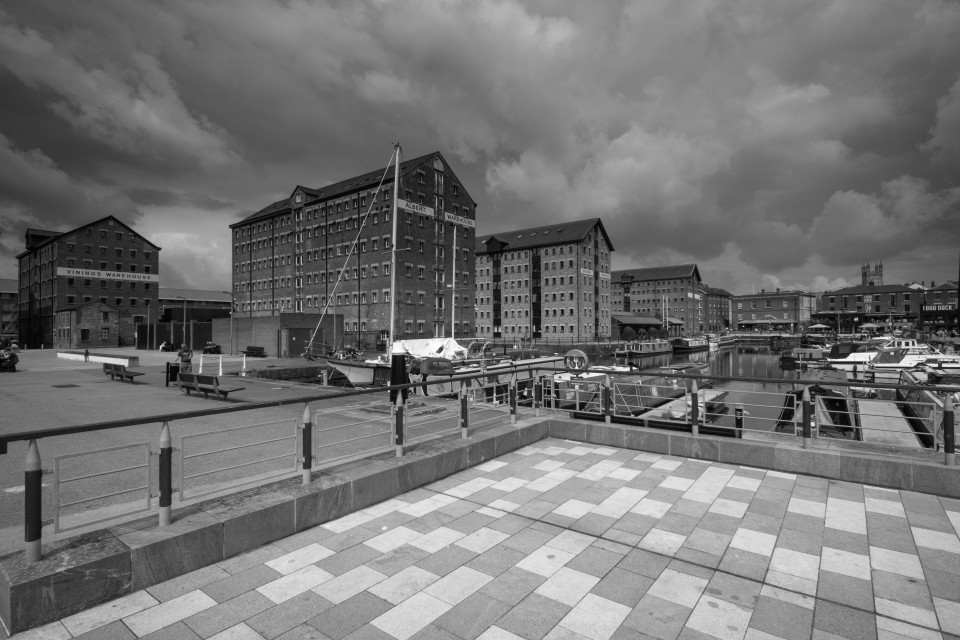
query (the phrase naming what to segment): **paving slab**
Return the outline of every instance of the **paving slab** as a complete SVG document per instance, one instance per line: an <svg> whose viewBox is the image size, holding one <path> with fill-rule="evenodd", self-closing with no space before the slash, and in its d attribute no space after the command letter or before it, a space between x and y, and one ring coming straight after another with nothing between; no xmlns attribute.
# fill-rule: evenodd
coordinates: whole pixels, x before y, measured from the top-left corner
<svg viewBox="0 0 960 640"><path fill-rule="evenodd" d="M83 613L16 637L207 637L220 633L232 637L425 640L584 638L602 640L648 637L699 640L835 639L866 640L883 636L949 637L960 632L960 537L958 504L922 494L883 490L847 482L823 484L815 478L635 452L550 438L409 493L238 556ZM509 512L492 506L493 491L508 496L524 492L525 505L539 502L551 508ZM587 530L575 524L589 516L609 519L609 526ZM610 476L625 467L632 472L611 480ZM566 519L547 517L559 509Z"/></svg>

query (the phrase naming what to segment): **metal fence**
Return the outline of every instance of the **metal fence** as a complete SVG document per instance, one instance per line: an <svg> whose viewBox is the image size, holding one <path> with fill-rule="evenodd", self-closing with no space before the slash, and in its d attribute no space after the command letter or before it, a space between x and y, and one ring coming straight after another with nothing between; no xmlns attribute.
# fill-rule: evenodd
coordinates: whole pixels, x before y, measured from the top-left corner
<svg viewBox="0 0 960 640"><path fill-rule="evenodd" d="M605 369L543 375L535 370L518 368L380 388L303 397L116 422L83 425L0 436L0 453L6 453L8 442L28 441L25 469L24 529L28 562L39 560L43 516L42 491L44 475L53 484L52 521L56 533L130 518L146 512L157 513L161 525L169 524L174 495L178 493L178 505L300 473L305 484L311 481L314 470L393 451L403 456L405 446L515 422L521 413L539 415L546 410L579 418L705 435L758 439L794 439L807 448L817 438L829 438L850 447L880 447L906 454L924 449L942 451L945 465L954 464L954 402L960 400L960 387L932 387L910 377L893 384L857 381L778 380L709 376L660 370L627 372ZM158 445L138 442L56 457L53 471L42 469L38 441L46 437L160 424ZM246 423L224 428L209 427L213 417L238 412ZM418 392L441 398L424 399Z"/></svg>

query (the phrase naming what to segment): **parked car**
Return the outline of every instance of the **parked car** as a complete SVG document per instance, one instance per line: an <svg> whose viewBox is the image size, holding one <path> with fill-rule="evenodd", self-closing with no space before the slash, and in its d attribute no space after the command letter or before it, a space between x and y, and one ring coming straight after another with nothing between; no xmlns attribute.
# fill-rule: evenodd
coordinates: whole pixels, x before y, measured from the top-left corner
<svg viewBox="0 0 960 640"><path fill-rule="evenodd" d="M220 345L212 342L207 342L205 346L202 351L203 354L221 354L222 350Z"/></svg>

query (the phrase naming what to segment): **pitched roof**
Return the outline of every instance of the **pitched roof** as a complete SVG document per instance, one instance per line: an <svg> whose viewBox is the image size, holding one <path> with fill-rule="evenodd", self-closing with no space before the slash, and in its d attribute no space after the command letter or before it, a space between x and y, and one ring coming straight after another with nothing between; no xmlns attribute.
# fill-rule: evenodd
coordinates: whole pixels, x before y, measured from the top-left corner
<svg viewBox="0 0 960 640"><path fill-rule="evenodd" d="M327 200L355 192L374 187L379 184L382 178L384 184L393 184L394 172L388 170L392 164L388 166L337 182L323 187L309 188L298 186L294 190L298 188L313 198L310 202L318 200ZM243 225L256 220L268 218L290 209L290 201L289 197L273 203L236 223L229 225L230 228ZM442 159L445 165L449 165L438 150L428 154L400 162L400 172L401 176L405 175L438 156Z"/></svg>
<svg viewBox="0 0 960 640"><path fill-rule="evenodd" d="M509 231L498 232L493 234L476 237L476 253L480 255L489 253L488 248L489 242L495 239L502 244L501 250L519 250L581 241L594 227L598 227L611 250L613 246L599 218L591 218L531 228Z"/></svg>
<svg viewBox="0 0 960 640"><path fill-rule="evenodd" d="M726 297L732 297L731 293L721 288L712 287L704 285L704 290L708 295L712 295Z"/></svg>
<svg viewBox="0 0 960 640"><path fill-rule="evenodd" d="M658 318L647 316L623 313L611 313L611 318L618 323L629 326L659 326L663 324L662 320Z"/></svg>
<svg viewBox="0 0 960 640"><path fill-rule="evenodd" d="M167 299L175 299L178 297L183 297L188 301L222 302L230 304L232 300L231 294L222 292L223 291L200 290L159 287L158 292L158 299L162 300Z"/></svg>
<svg viewBox="0 0 960 640"><path fill-rule="evenodd" d="M900 284L894 284L892 285L857 285L835 290L824 292L828 295L846 295L869 294L898 293L899 292L911 292L914 290L906 285Z"/></svg>
<svg viewBox="0 0 960 640"><path fill-rule="evenodd" d="M134 234L159 252L161 248L148 240L128 225L114 216L109 215L64 232L60 232L32 229L26 229L26 250L17 255L18 258L27 254L31 251L35 250L56 239L99 224L107 220L112 220L121 226L129 232Z"/></svg>
<svg viewBox="0 0 960 640"><path fill-rule="evenodd" d="M683 279L696 276L697 281L701 279L697 266L694 264L682 264L678 265L640 268L613 271L611 274L611 283L617 284L623 275L631 276L633 281L646 281L670 279Z"/></svg>
<svg viewBox="0 0 960 640"><path fill-rule="evenodd" d="M948 281L927 289L931 291L946 290L956 290L958 287L958 283L955 281Z"/></svg>

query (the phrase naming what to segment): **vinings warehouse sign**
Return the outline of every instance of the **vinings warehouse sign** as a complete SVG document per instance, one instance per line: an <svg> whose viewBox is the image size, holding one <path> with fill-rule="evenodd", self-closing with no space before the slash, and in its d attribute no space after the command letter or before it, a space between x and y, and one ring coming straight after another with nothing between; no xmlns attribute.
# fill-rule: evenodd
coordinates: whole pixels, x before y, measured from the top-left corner
<svg viewBox="0 0 960 640"><path fill-rule="evenodd" d="M57 267L57 276L92 279L132 281L151 282L159 282L159 274L99 270L61 267Z"/></svg>

